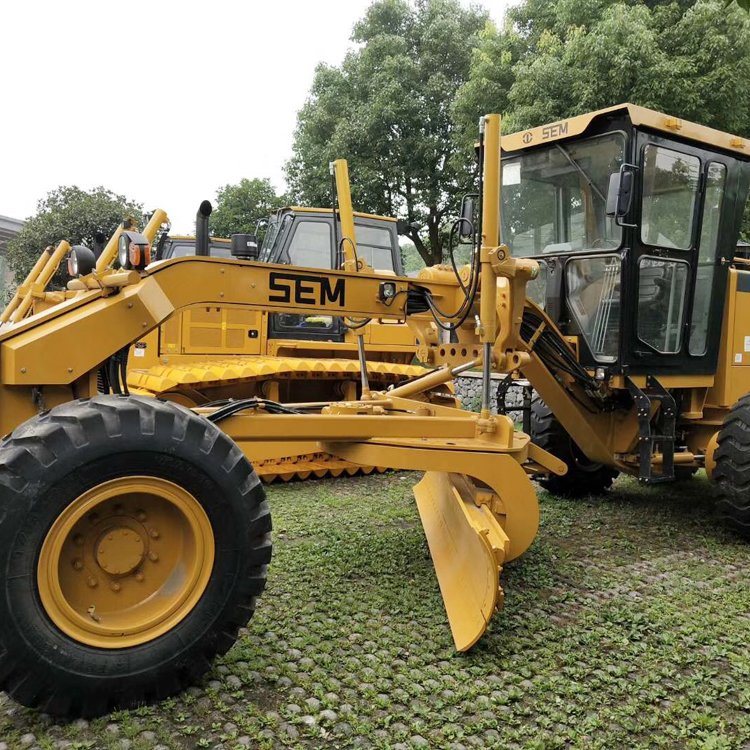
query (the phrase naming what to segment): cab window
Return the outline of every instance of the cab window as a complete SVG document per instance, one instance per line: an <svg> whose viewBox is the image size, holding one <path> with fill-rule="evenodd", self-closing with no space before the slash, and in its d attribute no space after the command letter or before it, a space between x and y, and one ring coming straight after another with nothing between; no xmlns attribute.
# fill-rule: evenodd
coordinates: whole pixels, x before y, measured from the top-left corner
<svg viewBox="0 0 750 750"><path fill-rule="evenodd" d="M358 256L374 269L382 271L395 271L394 265L390 231L383 228L358 225L356 227L357 249Z"/></svg>
<svg viewBox="0 0 750 750"><path fill-rule="evenodd" d="M660 353L671 354L677 353L681 350L689 266L685 261L649 257L641 257L639 264L638 327L638 338Z"/></svg>
<svg viewBox="0 0 750 750"><path fill-rule="evenodd" d="M595 359L602 362L616 362L619 347L620 293L621 259L619 255L598 255L570 260L566 266L566 281L568 292L568 305Z"/></svg>
<svg viewBox="0 0 750 750"><path fill-rule="evenodd" d="M299 222L295 228L293 237L288 249L288 261L291 265L303 267L331 269L331 259L332 236L330 224L326 221L303 220Z"/></svg>
<svg viewBox="0 0 750 750"><path fill-rule="evenodd" d="M644 148L641 238L645 244L669 249L690 250L700 173L700 161L697 157L660 146L649 144Z"/></svg>
<svg viewBox="0 0 750 750"><path fill-rule="evenodd" d="M690 330L689 353L695 356L704 355L707 349L707 335L712 306L711 296L718 258L717 254L720 222L726 179L726 165L713 162L707 166L701 232L699 237L698 256Z"/></svg>
<svg viewBox="0 0 750 750"><path fill-rule="evenodd" d="M174 243L166 257L171 258L176 258L194 256L196 252L195 242L186 243ZM227 243L211 243L209 246L209 255L213 257L231 258L231 246Z"/></svg>

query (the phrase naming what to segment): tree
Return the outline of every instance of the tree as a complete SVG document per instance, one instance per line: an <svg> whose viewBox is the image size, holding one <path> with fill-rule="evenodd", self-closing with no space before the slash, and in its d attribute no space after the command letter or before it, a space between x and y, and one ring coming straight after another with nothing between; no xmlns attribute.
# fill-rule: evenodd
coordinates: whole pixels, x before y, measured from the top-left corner
<svg viewBox="0 0 750 750"><path fill-rule="evenodd" d="M735 4L729 7L720 0L674 0L665 3L654 0L529 0L509 10L504 29L485 33L473 58L470 76L457 98L453 115L464 133L482 112L499 111L505 114L504 131L514 131L626 101L657 109L740 135L750 134L750 49L747 44L750 20Z"/></svg>
<svg viewBox="0 0 750 750"><path fill-rule="evenodd" d="M328 163L340 156L350 160L354 204L360 210L401 217L424 227L424 232L411 228L407 234L426 264L441 263L445 239L442 228L449 212L457 210L461 194L472 187L472 170L464 149L459 150L450 109L455 91L468 79L472 50L489 21L485 10L463 8L457 0L419 0L412 6L404 0L377 0L355 26L351 38L359 47L349 52L340 68L320 64L316 71L309 98L299 113L292 158L287 165L287 178L296 199L303 203L331 205L331 190Z"/></svg>
<svg viewBox="0 0 750 750"><path fill-rule="evenodd" d="M38 202L36 214L27 220L20 233L8 243L8 262L18 284L24 279L45 247L66 240L72 244L83 244L92 247L95 233L102 231L108 238L125 218L132 217L138 222L142 221L142 205L101 187L86 191L74 186L62 186L50 192ZM61 285L67 280L62 267L53 279L53 285Z"/></svg>
<svg viewBox="0 0 750 750"><path fill-rule="evenodd" d="M229 237L234 233L253 233L259 219L267 217L274 211L287 203L286 196L277 195L269 179L245 179L234 185L226 185L217 191L217 206L210 218L211 233L217 236Z"/></svg>

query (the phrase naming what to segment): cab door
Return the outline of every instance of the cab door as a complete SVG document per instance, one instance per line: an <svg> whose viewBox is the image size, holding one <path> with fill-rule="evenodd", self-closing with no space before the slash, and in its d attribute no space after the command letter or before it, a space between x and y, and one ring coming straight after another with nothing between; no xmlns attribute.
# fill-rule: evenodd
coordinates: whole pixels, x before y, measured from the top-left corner
<svg viewBox="0 0 750 750"><path fill-rule="evenodd" d="M726 268L722 265L719 239L724 228L724 203L730 159L668 139L641 133L639 137L640 217L627 263L628 304L625 366L634 374L700 373L713 371L714 362L706 361L709 325L714 321L719 287L726 278Z"/></svg>

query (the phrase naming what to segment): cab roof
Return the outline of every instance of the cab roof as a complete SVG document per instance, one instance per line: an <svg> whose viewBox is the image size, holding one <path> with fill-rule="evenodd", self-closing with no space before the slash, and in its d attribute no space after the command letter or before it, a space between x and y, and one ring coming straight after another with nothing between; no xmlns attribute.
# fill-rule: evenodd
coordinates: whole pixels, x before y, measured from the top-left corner
<svg viewBox="0 0 750 750"><path fill-rule="evenodd" d="M168 235L168 240L173 241L184 241L195 242L195 235L172 235ZM210 243L220 243L231 244L231 239L214 236L210 236Z"/></svg>
<svg viewBox="0 0 750 750"><path fill-rule="evenodd" d="M307 207L297 206L286 206L278 210L281 211L292 211L298 213L324 213L331 214L333 209L329 208ZM398 219L391 217L354 211L354 216L360 218L380 220L395 223Z"/></svg>
<svg viewBox="0 0 750 750"><path fill-rule="evenodd" d="M608 114L625 113L635 126L644 126L750 157L750 140L660 112L628 103L624 103L511 134L501 136L501 148L503 152L512 152L549 142L553 142L583 133L595 119Z"/></svg>

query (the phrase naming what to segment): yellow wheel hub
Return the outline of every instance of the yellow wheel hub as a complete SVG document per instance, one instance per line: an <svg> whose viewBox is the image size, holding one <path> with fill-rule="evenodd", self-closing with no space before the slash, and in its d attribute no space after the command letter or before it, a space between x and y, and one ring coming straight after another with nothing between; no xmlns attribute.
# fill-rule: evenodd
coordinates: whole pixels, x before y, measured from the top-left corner
<svg viewBox="0 0 750 750"><path fill-rule="evenodd" d="M169 631L188 615L203 595L212 571L215 551L212 527L205 512L193 495L172 482L157 477L135 476L107 481L85 492L72 502L54 522L42 544L37 571L37 581L42 605L55 625L76 641L100 648L124 648L145 643Z"/></svg>
<svg viewBox="0 0 750 750"><path fill-rule="evenodd" d="M96 546L96 561L102 569L111 575L128 575L140 566L144 559L144 554L146 543L140 534L126 526L120 526L112 529L104 534Z"/></svg>

